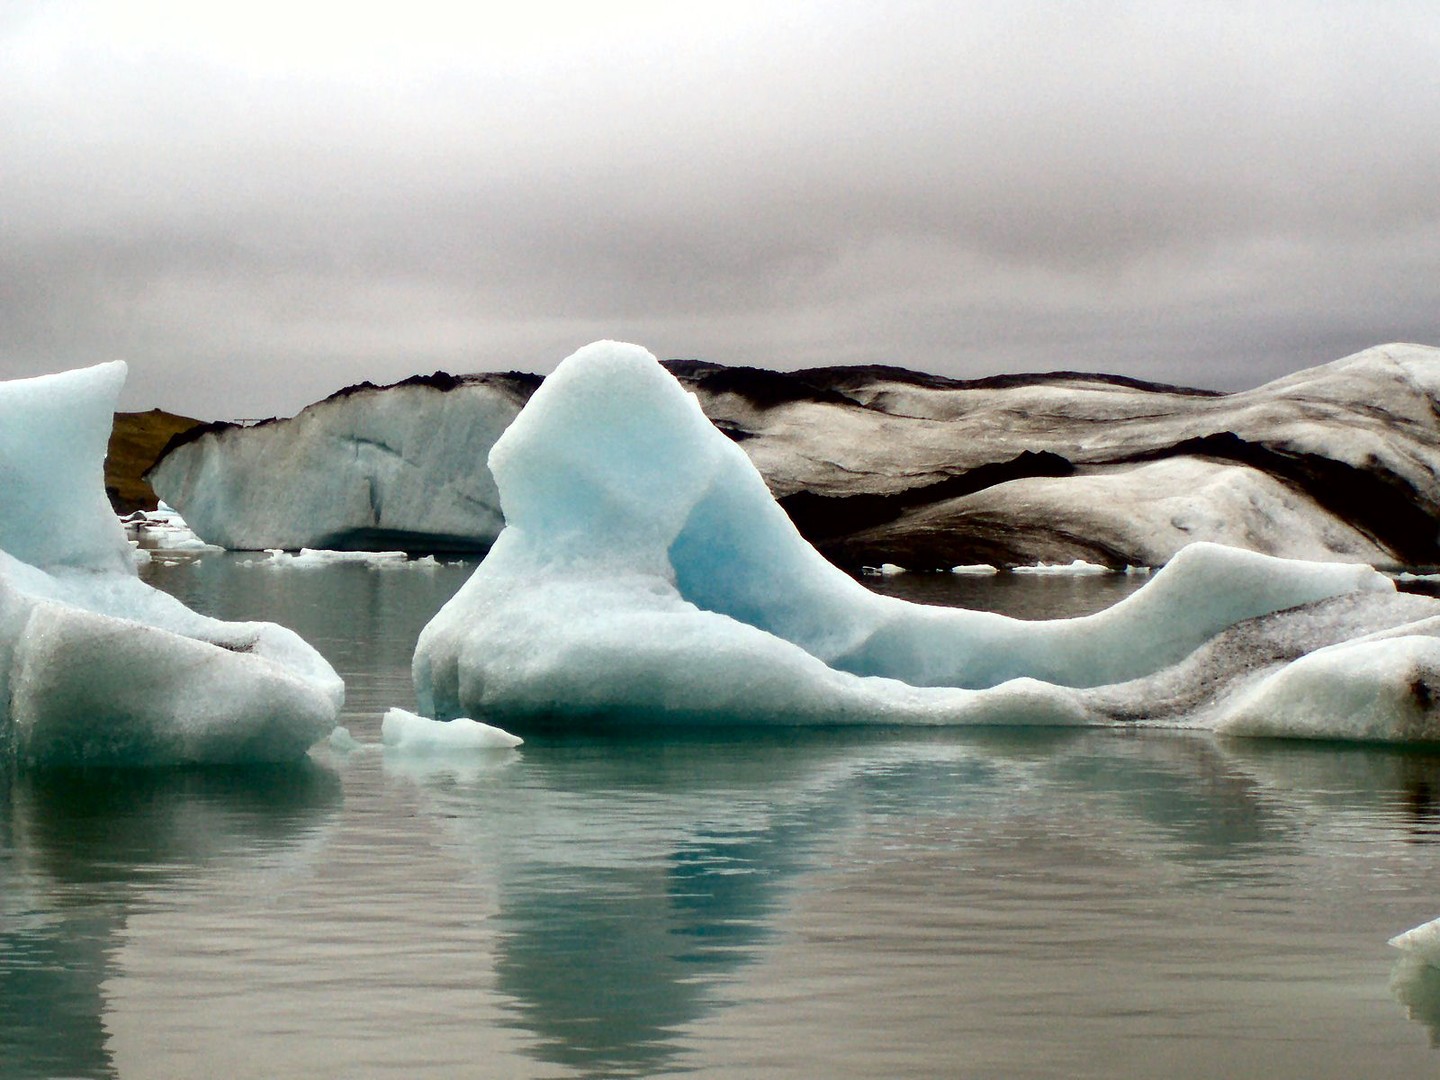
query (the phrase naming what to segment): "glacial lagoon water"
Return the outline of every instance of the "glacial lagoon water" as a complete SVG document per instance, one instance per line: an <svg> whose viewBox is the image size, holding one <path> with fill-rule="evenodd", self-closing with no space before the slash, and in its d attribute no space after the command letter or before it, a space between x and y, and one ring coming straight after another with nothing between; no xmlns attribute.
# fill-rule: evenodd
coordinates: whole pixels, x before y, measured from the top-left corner
<svg viewBox="0 0 1440 1080"><path fill-rule="evenodd" d="M526 1077L539 1076L894 1077L1421 1077L1440 1071L1440 971L1412 965L1384 943L1389 936L1440 913L1440 753L1410 750L1225 740L1168 732L871 730L531 737L523 749L447 759L319 749L297 768L31 774L9 778L0 807L0 1077ZM387 706L411 704L408 665L415 634L468 573L468 566L279 568L242 554L157 555L145 576L198 609L227 619L272 618L304 633L347 678L346 726L372 744ZM1116 600L1138 580L1112 578L882 579L877 588L1032 615L1078 613Z"/></svg>

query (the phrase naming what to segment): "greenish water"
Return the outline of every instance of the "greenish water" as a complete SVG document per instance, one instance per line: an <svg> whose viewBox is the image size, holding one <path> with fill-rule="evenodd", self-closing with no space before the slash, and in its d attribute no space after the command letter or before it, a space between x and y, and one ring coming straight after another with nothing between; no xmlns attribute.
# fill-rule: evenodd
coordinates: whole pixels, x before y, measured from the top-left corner
<svg viewBox="0 0 1440 1080"><path fill-rule="evenodd" d="M1406 965L1385 939L1440 912L1440 756L1412 751L1233 741L1166 733L879 730L533 739L520 750L446 760L318 750L302 768L33 774L8 779L0 814L0 1076L176 1077L725 1076L1282 1077L1431 1076L1440 1068L1440 972ZM415 633L468 573L465 566L299 570L247 565L247 556L209 555L154 563L148 576L199 609L229 618L276 618L308 636L348 679L346 724L361 741L375 741L384 708L411 704L407 665ZM1032 611L1048 586L1057 615L1112 601L1116 578L983 585L969 580L965 601Z"/></svg>

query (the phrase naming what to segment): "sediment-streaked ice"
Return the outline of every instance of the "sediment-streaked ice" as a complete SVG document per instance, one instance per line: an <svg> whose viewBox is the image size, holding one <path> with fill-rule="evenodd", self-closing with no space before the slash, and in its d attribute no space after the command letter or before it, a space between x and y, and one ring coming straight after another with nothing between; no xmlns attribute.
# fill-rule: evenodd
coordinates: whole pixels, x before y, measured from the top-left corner
<svg viewBox="0 0 1440 1080"><path fill-rule="evenodd" d="M927 607L872 593L824 560L796 531L743 451L712 427L694 399L641 348L600 342L571 356L547 380L489 454L508 525L477 572L421 633L412 667L421 710L436 717L595 717L634 721L746 722L1099 723L1144 718L1146 687L1236 624L1353 592L1372 594L1359 632L1374 633L1440 613L1440 605L1411 598L1389 610L1394 584L1367 566L1294 562L1212 544L1191 544L1136 592L1107 611L1076 619L1029 623L990 613ZM1287 649L1259 667L1241 652L1212 647L1207 665L1186 671L1195 704L1168 723L1217 725L1230 698L1302 653L1347 638L1344 609L1283 623ZM1382 708L1358 730L1338 712L1348 701L1314 697L1317 710L1286 734L1389 738L1416 738L1416 725ZM1408 636L1435 636L1427 623Z"/></svg>
<svg viewBox="0 0 1440 1080"><path fill-rule="evenodd" d="M333 729L344 686L330 665L292 631L270 623L226 623L203 616L138 580L125 531L104 497L102 464L116 399L126 374L119 362L53 376L0 383L0 694L3 750L29 764L142 764L291 760Z"/></svg>

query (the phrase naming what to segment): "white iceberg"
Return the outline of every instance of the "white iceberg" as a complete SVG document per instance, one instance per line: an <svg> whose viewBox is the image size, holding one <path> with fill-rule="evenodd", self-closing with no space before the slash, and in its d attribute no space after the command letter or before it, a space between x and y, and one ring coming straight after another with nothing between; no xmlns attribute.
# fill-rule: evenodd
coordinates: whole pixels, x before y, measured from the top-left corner
<svg viewBox="0 0 1440 1080"><path fill-rule="evenodd" d="M1105 575L1112 572L1108 567L1078 559L1066 564L1054 564L1042 562L1030 565L1012 567L1012 573L1026 575L1051 576L1084 576Z"/></svg>
<svg viewBox="0 0 1440 1080"><path fill-rule="evenodd" d="M1399 934L1389 940L1388 944L1433 966L1440 967L1440 917Z"/></svg>
<svg viewBox="0 0 1440 1080"><path fill-rule="evenodd" d="M458 751L510 749L520 746L524 740L501 729L462 716L446 721L435 720L398 707L387 710L382 719L381 740L386 749L415 753L441 753Z"/></svg>
<svg viewBox="0 0 1440 1080"><path fill-rule="evenodd" d="M0 383L0 694L3 749L22 762L36 764L140 764L287 760L297 758L332 729L343 697L343 683L326 661L292 631L269 623L226 623L203 616L138 580L125 531L105 500L102 469L115 402L127 371L122 362L62 374Z"/></svg>
<svg viewBox="0 0 1440 1080"><path fill-rule="evenodd" d="M1377 602L1301 613L1276 629L1285 639L1269 667L1354 634L1378 631L1440 613L1440 605L1415 597L1398 604L1389 579L1366 566L1293 562L1207 543L1188 546L1144 587L1107 611L1077 619L1030 623L990 613L927 607L873 593L824 560L796 531L743 451L715 430L693 398L641 348L606 342L583 349L557 367L488 456L507 522L488 558L419 636L412 670L420 707L432 717L597 717L631 721L921 722L1080 723L1143 719L1146 699L1170 669L1234 624L1356 591L1374 595ZM1167 690L1173 700L1193 701L1172 723L1220 724L1228 697L1267 673L1257 660L1222 646L1207 649L1205 666L1186 668L1191 691ZM1324 710L1296 734L1334 734ZM1412 737L1414 730L1385 732L1369 724L1368 737Z"/></svg>
<svg viewBox="0 0 1440 1080"><path fill-rule="evenodd" d="M536 379L523 376L489 375L451 377L438 373L380 389L367 384L342 390L291 418L250 425L213 424L198 428L174 442L146 477L160 496L183 510L187 523L203 540L235 550L296 549L395 549L468 552L487 549L502 525L494 484L485 470L471 468L515 416Z"/></svg>
<svg viewBox="0 0 1440 1080"><path fill-rule="evenodd" d="M353 565L379 569L414 567L433 568L440 564L432 555L412 560L405 551L344 551L303 548L294 553L279 549L267 549L265 559L247 560L248 565L290 569L323 569L339 565Z"/></svg>

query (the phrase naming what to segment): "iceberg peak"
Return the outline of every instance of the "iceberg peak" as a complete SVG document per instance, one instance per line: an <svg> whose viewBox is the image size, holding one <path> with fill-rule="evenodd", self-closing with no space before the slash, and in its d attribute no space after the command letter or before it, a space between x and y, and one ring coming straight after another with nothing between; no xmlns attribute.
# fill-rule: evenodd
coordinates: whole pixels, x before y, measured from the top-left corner
<svg viewBox="0 0 1440 1080"><path fill-rule="evenodd" d="M68 566L124 572L134 567L129 544L105 494L103 468L114 411L129 370L124 361L115 361L52 375L0 382L0 549L33 566Z"/></svg>

